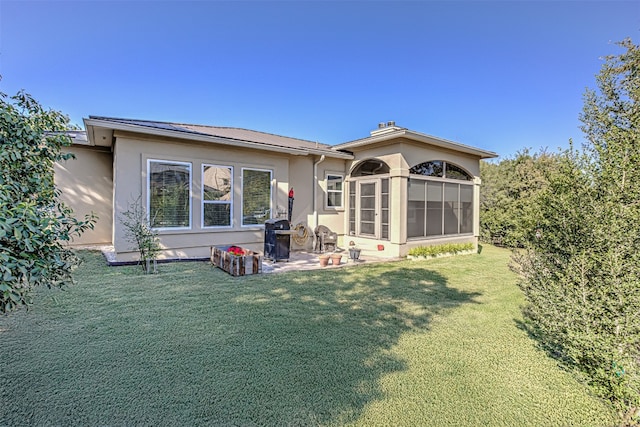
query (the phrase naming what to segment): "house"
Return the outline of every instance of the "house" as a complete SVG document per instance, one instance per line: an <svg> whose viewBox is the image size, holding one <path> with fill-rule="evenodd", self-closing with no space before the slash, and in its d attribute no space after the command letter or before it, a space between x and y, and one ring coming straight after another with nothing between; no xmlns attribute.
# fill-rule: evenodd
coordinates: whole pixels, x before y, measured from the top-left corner
<svg viewBox="0 0 640 427"><path fill-rule="evenodd" d="M87 132L76 132L70 149L78 159L57 164L55 178L65 200L80 215L93 211L100 217L94 229L75 240L74 244L113 244L118 262L135 261L137 253L125 237L120 215L137 201L142 203L159 235L162 248L161 258L180 259L208 257L210 246L235 244L255 250L263 250L264 222L270 218L286 218L289 190L295 191L291 223L307 225L307 231L323 224L338 233L341 248L353 240L364 252L371 251L382 257L403 257L412 247L450 242L477 244L479 230L480 159L496 157L495 153L396 126L395 122L380 123L367 137L334 146L246 129L91 116L83 121ZM312 237L292 241L292 250L313 248ZM304 237L304 230L301 225L297 230Z"/></svg>

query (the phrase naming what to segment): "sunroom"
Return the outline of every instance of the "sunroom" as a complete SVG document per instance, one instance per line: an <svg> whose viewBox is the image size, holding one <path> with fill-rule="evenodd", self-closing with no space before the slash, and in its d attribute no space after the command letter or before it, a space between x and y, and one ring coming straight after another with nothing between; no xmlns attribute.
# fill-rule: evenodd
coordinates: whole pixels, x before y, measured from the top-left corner
<svg viewBox="0 0 640 427"><path fill-rule="evenodd" d="M495 154L393 126L372 132L371 137L338 146L337 148L349 151L355 155L345 179L346 190L345 245L352 243L366 251L375 251L379 256L398 257L405 256L411 248L446 243L477 243L479 231L479 159L495 157Z"/></svg>

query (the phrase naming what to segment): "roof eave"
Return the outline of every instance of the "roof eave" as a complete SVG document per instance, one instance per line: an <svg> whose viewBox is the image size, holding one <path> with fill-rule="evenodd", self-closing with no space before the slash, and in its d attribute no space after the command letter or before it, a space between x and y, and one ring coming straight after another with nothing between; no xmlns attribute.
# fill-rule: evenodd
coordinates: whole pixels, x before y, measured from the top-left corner
<svg viewBox="0 0 640 427"><path fill-rule="evenodd" d="M84 123L87 130L91 127L99 127L117 130L148 134L158 136L194 141L213 143L224 145L268 151L301 156L314 155L325 155L337 158L346 159L352 159L353 156L343 153L335 152L329 149L325 150L317 149L308 149L288 147L284 147L250 141L220 137L195 133L188 133L142 126L106 120L91 118L85 118ZM91 140L93 132L87 132Z"/></svg>
<svg viewBox="0 0 640 427"><path fill-rule="evenodd" d="M350 150L350 149L387 141L401 137L405 137L409 139L434 145L439 147L446 148L474 155L483 159L499 157L496 153L489 151L476 148L452 141L425 134L402 129L400 130L344 143L331 147L335 150Z"/></svg>

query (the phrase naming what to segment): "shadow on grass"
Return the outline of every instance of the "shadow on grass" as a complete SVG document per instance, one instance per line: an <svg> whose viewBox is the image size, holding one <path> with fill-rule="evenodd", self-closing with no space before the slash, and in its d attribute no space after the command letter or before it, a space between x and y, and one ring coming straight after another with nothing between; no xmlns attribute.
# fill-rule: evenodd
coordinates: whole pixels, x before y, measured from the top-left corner
<svg viewBox="0 0 640 427"><path fill-rule="evenodd" d="M570 358L566 357L561 347L552 345L550 339L546 339L542 330L538 328L530 321L515 318L514 322L517 328L525 332L530 339L535 342L536 346L548 356L556 361L558 368L574 374L576 373L575 367Z"/></svg>
<svg viewBox="0 0 640 427"><path fill-rule="evenodd" d="M284 273L233 278L206 263L164 265L159 275L143 275L134 267L106 268L99 255L83 254L85 261L77 273L78 284L62 295L44 290L33 311L0 320L2 346L0 352L8 367L0 372L0 396L15 403L0 410L1 424L74 425L343 425L357 420L367 405L384 397L380 382L388 375L408 369L407 363L393 351L404 333L428 331L435 316L474 301L478 295L449 287L446 278L415 263L400 262L323 271Z"/></svg>
<svg viewBox="0 0 640 427"><path fill-rule="evenodd" d="M249 424L264 422L277 425L342 424L355 421L368 402L383 398L379 385L382 376L406 369L406 361L398 358L392 351L402 334L408 331L423 331L428 329L434 315L472 301L479 294L467 293L448 287L446 278L428 269L389 265L347 269L336 272L308 273L269 276L261 292L240 292L235 299L242 315L234 320L241 333L228 339L225 355L218 360L218 374L235 377L235 386L220 391L225 399L199 415L209 422ZM228 419L229 412L245 414L241 418Z"/></svg>

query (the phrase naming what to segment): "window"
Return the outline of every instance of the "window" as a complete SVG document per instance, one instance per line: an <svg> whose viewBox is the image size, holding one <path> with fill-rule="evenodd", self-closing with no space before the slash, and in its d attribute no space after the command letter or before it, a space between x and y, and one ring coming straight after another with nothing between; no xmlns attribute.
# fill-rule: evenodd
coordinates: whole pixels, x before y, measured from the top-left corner
<svg viewBox="0 0 640 427"><path fill-rule="evenodd" d="M425 186L423 181L409 180L408 187L408 202L407 221L407 238L425 236L425 220L426 216L425 205L426 198L425 191Z"/></svg>
<svg viewBox="0 0 640 427"><path fill-rule="evenodd" d="M271 170L247 169L242 169L242 225L247 225L264 224L266 220L271 219L271 202L272 198L271 189Z"/></svg>
<svg viewBox="0 0 640 427"><path fill-rule="evenodd" d="M425 236L433 236L442 234L443 210L442 200L443 202L442 186L442 182L430 182L426 181L426 188L427 193L426 200L426 232ZM421 219L425 222L425 218Z"/></svg>
<svg viewBox="0 0 640 427"><path fill-rule="evenodd" d="M156 160L149 159L147 163L147 178L148 182L147 203L147 208L150 223L153 228L164 229L191 228L191 163Z"/></svg>
<svg viewBox="0 0 640 427"><path fill-rule="evenodd" d="M454 184L444 183L444 202L443 206L444 220L444 234L446 235L458 233L459 221L459 184Z"/></svg>
<svg viewBox="0 0 640 427"><path fill-rule="evenodd" d="M233 194L233 171L232 167L228 166L202 165L202 227L227 227L231 226Z"/></svg>
<svg viewBox="0 0 640 427"><path fill-rule="evenodd" d="M373 175L384 174L388 174L390 170L389 166L384 162L380 160L376 159L372 159L361 162L351 173L351 177L361 177Z"/></svg>
<svg viewBox="0 0 640 427"><path fill-rule="evenodd" d="M460 233L473 233L473 187L468 185L460 185L460 206L461 210Z"/></svg>
<svg viewBox="0 0 640 427"><path fill-rule="evenodd" d="M432 161L424 162L415 166L410 169L410 174L451 179L471 181L473 179L472 176L459 166L448 162L437 160L439 161Z"/></svg>
<svg viewBox="0 0 640 427"><path fill-rule="evenodd" d="M341 175L327 174L326 179L327 196L326 201L326 208L343 208L343 176Z"/></svg>
<svg viewBox="0 0 640 427"><path fill-rule="evenodd" d="M384 240L389 240L389 225L390 217L389 194L389 179L384 177L381 181L381 225L381 232L380 237Z"/></svg>
<svg viewBox="0 0 640 427"><path fill-rule="evenodd" d="M420 179L410 179L408 187L407 237L412 238L468 234L473 232L473 185Z"/></svg>

